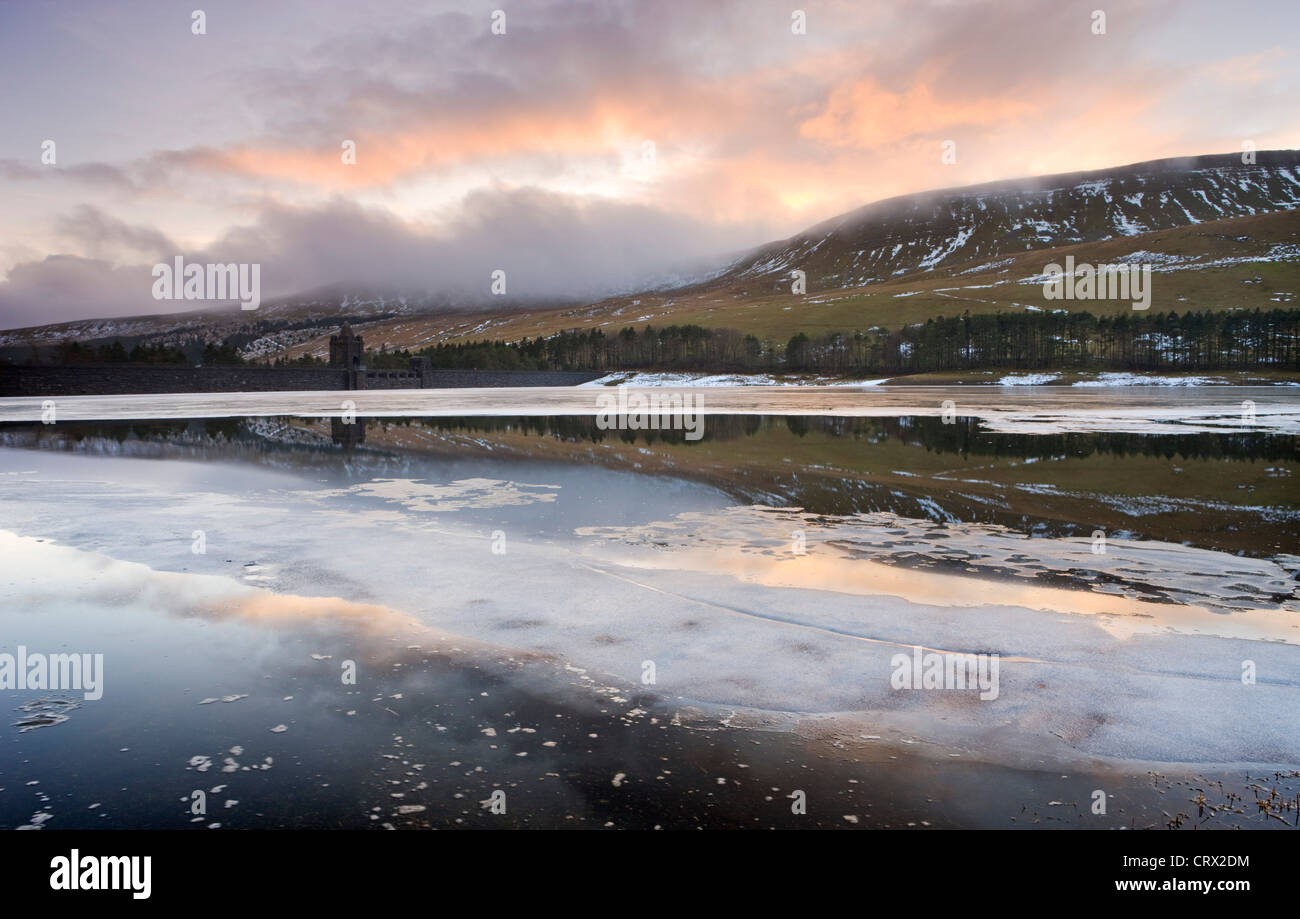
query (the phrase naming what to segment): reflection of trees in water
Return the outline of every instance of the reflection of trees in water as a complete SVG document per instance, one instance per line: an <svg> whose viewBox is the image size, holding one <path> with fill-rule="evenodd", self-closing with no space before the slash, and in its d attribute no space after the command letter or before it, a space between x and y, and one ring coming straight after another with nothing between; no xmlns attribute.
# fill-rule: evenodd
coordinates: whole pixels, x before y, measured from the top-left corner
<svg viewBox="0 0 1300 919"><path fill-rule="evenodd" d="M1296 456L1296 437L1253 432L1162 434L1113 433L1010 434L981 431L977 419L960 419L948 424L933 416L883 419L827 419L831 421L868 421L886 437L935 452L983 456L1006 456L1019 458L1082 457L1097 454L1119 456L1158 456L1171 459L1288 459ZM827 431L834 436L863 436L861 428L856 425L846 432Z"/></svg>
<svg viewBox="0 0 1300 919"><path fill-rule="evenodd" d="M739 441L778 434L783 439L793 434L804 448L815 450L821 441L854 441L865 451L875 445L893 443L967 457L1047 458L1065 456L1156 456L1168 459L1294 460L1299 444L1296 436L1254 432L1162 434L1102 433L1031 434L994 433L981 430L977 419L959 418L948 424L935 417L871 418L808 416L707 415L701 440L689 441L681 430L602 430L592 416L399 418L361 419L345 426L340 418L330 418L331 441L348 449L366 442L366 426L403 427L413 424L448 433L511 433L570 442L603 442L611 437L629 445L667 443L693 447L701 443ZM27 430L37 443L54 440L78 443L87 438L103 438L122 443L129 441L261 445L276 445L258 426L267 423L289 426L303 422L302 418L221 419L60 422L57 426L24 423L0 425L0 430Z"/></svg>
<svg viewBox="0 0 1300 919"><path fill-rule="evenodd" d="M649 445L658 442L683 443L689 445L702 441L687 441L684 430L606 430L598 427L594 416L506 417L450 417L413 419L417 423L434 430L450 432L509 433L552 437L562 441L600 443L611 438L630 444L640 443ZM752 415L707 415L703 423L703 440L726 441L756 436L773 422L774 418Z"/></svg>
<svg viewBox="0 0 1300 919"><path fill-rule="evenodd" d="M459 417L414 419L418 423L435 430L489 433L520 433L569 441L601 442L611 435L628 444L681 443L687 446L711 441L722 442L758 437L782 428L815 446L809 436L861 441L865 447L891 441L937 453L1016 458L1084 457L1095 454L1118 456L1159 456L1168 459L1293 459L1297 454L1297 437L1259 432L1162 434L1108 433L1014 434L982 431L976 418L959 418L950 424L937 417L872 418L807 416L707 415L701 441L686 441L683 431L608 431L599 429L591 416L528 417Z"/></svg>
<svg viewBox="0 0 1300 919"><path fill-rule="evenodd" d="M682 431L605 431L589 416L358 419L353 425L330 418L328 442L323 431L325 420L278 417L150 421L30 423L0 424L0 443L5 446L195 461L233 461L296 469L309 468L348 481L383 475L424 474L435 457L464 456L454 438L440 444L401 447L387 443L381 431L409 426L465 435L520 434L576 444L605 441L652 445L667 441L688 448L707 442L735 443L735 450L719 449L713 458L735 456L733 473L710 464L679 463L676 474L688 479L701 478L745 504L791 504L814 514L843 515L879 512L910 518L997 524L1015 531L1055 536L1086 536L1096 528L1100 513L1121 513L1083 500L1069 513L1054 494L1044 510L1037 497L1021 495L1013 508L968 495L933 479L882 482L857 473L802 474L837 443L836 456L893 444L979 459L1106 455L1217 460L1294 461L1297 437L1257 433L1153 435L1145 434L996 434L980 431L974 419L959 419L950 425L931 417L877 418L729 415L707 417L702 441L686 441ZM1256 556L1291 550L1299 537L1296 522L1229 509L1216 511L1208 507L1182 515L1171 525L1160 516L1123 518L1123 528L1137 538L1175 539ZM1219 470L1209 466L1199 481L1212 485ZM771 440L767 469L762 467L764 439ZM508 458L527 461L527 444ZM794 462L774 467L774 460L787 456Z"/></svg>

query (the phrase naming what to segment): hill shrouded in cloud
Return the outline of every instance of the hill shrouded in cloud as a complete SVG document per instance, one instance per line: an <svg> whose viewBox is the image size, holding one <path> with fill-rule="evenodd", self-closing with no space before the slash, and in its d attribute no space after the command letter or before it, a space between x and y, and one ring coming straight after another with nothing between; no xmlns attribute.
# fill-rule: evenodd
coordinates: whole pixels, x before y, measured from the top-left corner
<svg viewBox="0 0 1300 919"><path fill-rule="evenodd" d="M1149 162L1090 172L1040 177L904 196L855 209L785 240L762 245L730 260L696 261L692 275L656 273L647 266L671 249L684 262L691 238L623 204L584 216L542 195L502 196L487 204L472 233L409 246L400 229L354 209L347 217L348 234L331 239L325 229L341 215L278 214L269 233L247 251L293 250L317 232L328 237L312 249L316 264L364 277L366 264L384 263L405 286L342 281L268 301L255 311L223 310L54 324L0 335L10 358L27 348L74 340L176 347L196 339L238 347L249 360L326 356L327 337L344 316L358 322L374 347L416 349L459 340L535 338L568 330L690 324L729 329L780 342L795 334L901 327L936 316L1066 308L1104 313L1130 310L1128 302L1043 300L1041 275L1046 264L1069 257L1081 262L1150 264L1157 278L1147 309L1170 310L1278 309L1291 303L1300 274L1300 151L1261 151L1249 165L1237 153ZM527 257L510 264L506 296L494 297L465 279L487 279L493 263L474 259L490 240L509 237ZM614 215L634 225L646 241L640 253L623 253L619 236L600 236L601 220ZM445 283L432 293L409 263L427 268L436 259ZM54 269L61 279L96 277L74 260ZM808 289L803 295L792 292L791 272L804 271ZM123 283L133 283L127 270L100 265ZM317 276L310 266L299 266L304 281Z"/></svg>

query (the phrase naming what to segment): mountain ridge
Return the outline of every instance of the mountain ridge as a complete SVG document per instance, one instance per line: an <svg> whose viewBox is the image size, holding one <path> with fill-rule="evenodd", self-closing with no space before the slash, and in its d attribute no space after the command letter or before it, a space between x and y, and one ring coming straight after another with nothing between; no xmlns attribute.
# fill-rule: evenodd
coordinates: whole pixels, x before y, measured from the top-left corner
<svg viewBox="0 0 1300 919"><path fill-rule="evenodd" d="M854 287L942 267L962 266L1032 250L1146 233L1227 218L1300 208L1300 151L1258 151L1255 164L1241 164L1241 154L1221 154L1147 161L1120 167L993 182L903 195L867 204L822 222L788 238L759 246L730 265L709 283L776 277L803 269L810 285Z"/></svg>

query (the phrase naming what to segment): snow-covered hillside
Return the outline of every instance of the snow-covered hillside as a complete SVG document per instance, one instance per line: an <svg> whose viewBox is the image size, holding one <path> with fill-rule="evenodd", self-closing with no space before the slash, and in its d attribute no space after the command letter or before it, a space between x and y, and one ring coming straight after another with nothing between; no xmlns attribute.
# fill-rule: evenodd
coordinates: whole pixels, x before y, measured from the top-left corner
<svg viewBox="0 0 1300 919"><path fill-rule="evenodd" d="M1015 183L999 183L890 199L844 214L791 238L759 248L736 261L720 277L735 280L783 277L798 268L820 287L853 287L918 272L991 262L1029 250L1136 235L1209 221L1300 208L1300 151L1258 153L1256 164L1245 165L1237 155L1158 161L1099 172L1046 177Z"/></svg>

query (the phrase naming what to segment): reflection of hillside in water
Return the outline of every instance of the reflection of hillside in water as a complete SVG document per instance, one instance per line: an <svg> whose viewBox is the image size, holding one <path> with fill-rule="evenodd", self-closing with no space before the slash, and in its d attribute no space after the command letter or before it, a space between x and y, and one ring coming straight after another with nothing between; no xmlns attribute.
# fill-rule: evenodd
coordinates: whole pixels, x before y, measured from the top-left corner
<svg viewBox="0 0 1300 919"><path fill-rule="evenodd" d="M947 423L936 417L912 416L884 418L795 416L716 415L708 417L701 442L742 442L781 429L803 438L817 434L827 439L859 441L869 445L892 441L938 453L1035 459L1099 454L1119 456L1159 456L1169 459L1293 459L1297 454L1297 437L1250 431L1230 434L1205 432L1177 434L1095 433L1021 434L983 431L977 418L960 418ZM284 418L225 418L192 420L139 420L116 422L61 422L57 428L17 424L0 426L5 434L34 430L38 440L53 441L66 437L79 443L88 438L102 437L122 443L207 443L212 449L228 445L288 445L317 442L304 420ZM462 433L516 433L576 442L671 443L690 444L681 431L600 430L592 417L582 416L520 417L361 418L349 425L338 418L329 418L331 435L337 446L365 443L365 429L418 425L431 430Z"/></svg>
<svg viewBox="0 0 1300 919"><path fill-rule="evenodd" d="M976 419L909 416L893 418L709 415L701 441L687 441L681 431L603 430L588 416L361 419L347 425L342 419L253 418L174 421L64 422L54 426L19 424L0 426L0 445L107 455L250 463L286 470L308 469L345 482L378 476L420 474L433 462L490 457L501 462L577 462L706 482L725 491L741 503L796 507L820 514L891 514L910 519L989 524L1050 536L1088 535L1095 529L1270 555L1300 544L1300 512L1293 502L1257 502L1249 490L1220 481L1230 464L1285 463L1296 457L1297 437L1257 432L1168 434L1102 433L1015 434L985 431ZM1079 463L1112 464L1115 494L1073 488L1067 476L1057 486L986 482L984 469L1067 459ZM1192 464L1183 476L1193 497L1167 498L1143 484L1151 461ZM952 457L941 474L911 472L902 449ZM846 447L857 462L845 467ZM886 471L862 471L883 463Z"/></svg>

